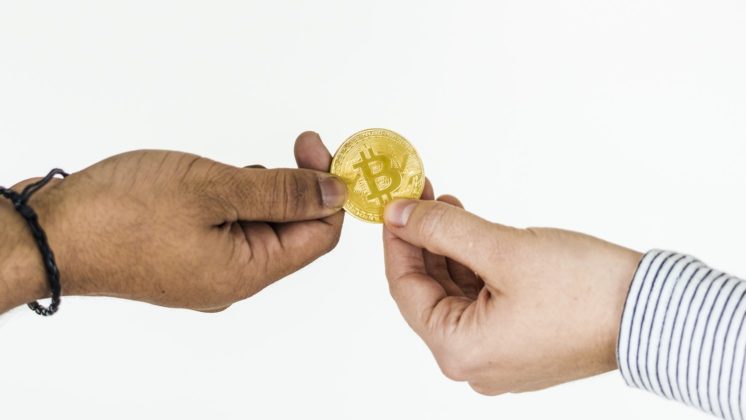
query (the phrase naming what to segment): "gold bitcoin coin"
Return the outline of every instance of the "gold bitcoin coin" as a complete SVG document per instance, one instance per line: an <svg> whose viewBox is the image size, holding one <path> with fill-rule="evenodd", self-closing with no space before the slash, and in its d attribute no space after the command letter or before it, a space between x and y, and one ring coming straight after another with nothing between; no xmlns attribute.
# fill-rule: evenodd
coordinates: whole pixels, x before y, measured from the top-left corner
<svg viewBox="0 0 746 420"><path fill-rule="evenodd" d="M339 177L347 184L348 196L344 209L354 216L364 221L375 223L382 223L384 206L390 201L396 198L419 199L426 183L422 162L412 145L402 136L392 131L384 129L367 129L354 134L343 143L335 154L331 166L331 173Z"/></svg>

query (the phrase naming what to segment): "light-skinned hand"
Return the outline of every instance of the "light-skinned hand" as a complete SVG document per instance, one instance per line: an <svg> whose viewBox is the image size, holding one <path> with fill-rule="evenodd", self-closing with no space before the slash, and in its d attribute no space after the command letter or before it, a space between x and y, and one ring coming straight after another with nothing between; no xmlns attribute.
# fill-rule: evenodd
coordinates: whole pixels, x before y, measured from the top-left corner
<svg viewBox="0 0 746 420"><path fill-rule="evenodd" d="M434 202L432 188L428 186L422 200L397 200L386 206L383 236L386 268L391 293L406 321L428 346L445 375L454 380L467 382L478 392L489 395L535 390L616 369L615 348L626 293L642 254L583 234L555 229L538 228L518 229L490 222L466 211L455 197L445 195Z"/></svg>

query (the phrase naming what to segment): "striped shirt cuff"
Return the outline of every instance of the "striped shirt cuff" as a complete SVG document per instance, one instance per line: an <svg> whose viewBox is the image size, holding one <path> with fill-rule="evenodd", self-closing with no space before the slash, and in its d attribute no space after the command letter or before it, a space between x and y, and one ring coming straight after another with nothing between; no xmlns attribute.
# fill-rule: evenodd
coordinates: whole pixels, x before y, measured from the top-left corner
<svg viewBox="0 0 746 420"><path fill-rule="evenodd" d="M654 392L666 398L679 401L726 419L745 419L743 406L746 345L746 329L743 324L746 317L746 282L711 268L691 256L653 249L643 257L633 279L624 308L617 348L618 367L628 385Z"/></svg>

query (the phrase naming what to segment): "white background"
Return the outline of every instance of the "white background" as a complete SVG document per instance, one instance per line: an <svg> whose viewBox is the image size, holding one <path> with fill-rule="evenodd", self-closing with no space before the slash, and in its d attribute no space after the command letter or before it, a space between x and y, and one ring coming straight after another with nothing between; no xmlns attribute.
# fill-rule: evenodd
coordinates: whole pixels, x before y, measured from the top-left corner
<svg viewBox="0 0 746 420"><path fill-rule="evenodd" d="M740 1L639 0L387 1L0 1L0 184L7 185L58 166L74 172L114 153L141 147L185 150L237 165L293 166L292 141L304 129L318 130L333 150L352 132L377 125L404 133L418 149L437 191L457 194L471 210L494 221L521 226L546 225L584 231L642 251L656 246L685 251L731 273L746 275L746 164L746 3ZM28 418L32 413L56 418L95 419L169 418L192 419L286 418L365 419L703 418L696 411L626 387L617 372L535 393L488 398L442 376L427 349L403 322L389 296L383 273L380 227L348 218L339 248L313 265L222 313L210 315L103 298L67 298L58 316L43 320L24 308L0 317L0 419Z"/></svg>

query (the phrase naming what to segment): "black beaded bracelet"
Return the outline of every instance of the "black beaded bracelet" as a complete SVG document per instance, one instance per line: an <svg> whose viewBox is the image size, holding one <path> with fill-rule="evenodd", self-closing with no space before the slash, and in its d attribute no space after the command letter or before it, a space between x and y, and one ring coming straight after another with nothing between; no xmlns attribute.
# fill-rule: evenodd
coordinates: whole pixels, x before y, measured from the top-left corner
<svg viewBox="0 0 746 420"><path fill-rule="evenodd" d="M54 176L59 175L63 177L69 176L66 172L60 169L54 169L42 179L25 187L21 193L0 186L0 194L11 201L15 209L25 220L34 238L41 253L48 281L51 291L51 302L49 306L45 307L35 301L28 304L29 308L38 314L44 316L50 316L57 312L61 301L61 287L59 278L59 274L54 255L48 243L46 234L38 222L38 217L35 211L28 205L28 201L32 195L47 184Z"/></svg>

